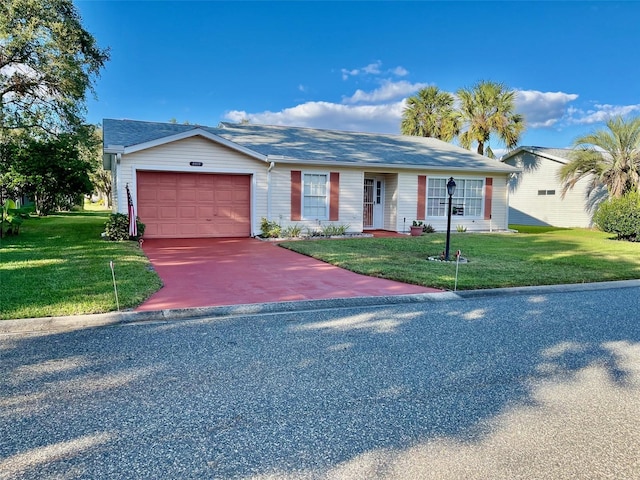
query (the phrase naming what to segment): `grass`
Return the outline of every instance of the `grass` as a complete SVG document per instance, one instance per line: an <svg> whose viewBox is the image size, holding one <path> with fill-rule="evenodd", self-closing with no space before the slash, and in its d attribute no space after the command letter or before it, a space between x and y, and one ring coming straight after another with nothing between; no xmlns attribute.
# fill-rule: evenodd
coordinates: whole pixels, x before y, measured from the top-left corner
<svg viewBox="0 0 640 480"><path fill-rule="evenodd" d="M0 319L24 318L108 312L116 310L116 305L110 263L114 262L120 308L125 309L137 306L162 286L160 280L136 242L110 242L100 238L109 213L104 211L57 214L39 218L35 216L24 222L19 236L5 237L0 242Z"/></svg>
<svg viewBox="0 0 640 480"><path fill-rule="evenodd" d="M459 249L470 262L459 265L458 288L462 290L521 286L563 284L620 280L640 278L640 244L612 240L609 234L585 229L535 229L522 229L528 233L503 234L459 233L451 232L451 253ZM445 248L445 234L426 234L420 237L348 239L331 241L311 241L283 242L281 246L358 273L436 288L453 289L454 285L456 265L452 263L428 261L429 256L439 256Z"/></svg>

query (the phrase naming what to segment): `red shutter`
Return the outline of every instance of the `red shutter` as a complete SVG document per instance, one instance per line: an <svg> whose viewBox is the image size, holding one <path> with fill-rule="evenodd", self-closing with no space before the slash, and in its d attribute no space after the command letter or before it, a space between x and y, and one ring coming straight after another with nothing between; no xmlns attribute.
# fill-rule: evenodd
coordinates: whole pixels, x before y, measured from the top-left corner
<svg viewBox="0 0 640 480"><path fill-rule="evenodd" d="M302 217L301 212L301 207L302 201L301 197L302 191L302 176L301 171L295 171L291 170L291 220L294 221L301 220Z"/></svg>
<svg viewBox="0 0 640 480"><path fill-rule="evenodd" d="M485 194L484 215L484 219L487 220L491 219L492 211L492 196L493 178L485 178Z"/></svg>
<svg viewBox="0 0 640 480"><path fill-rule="evenodd" d="M329 209L329 221L335 221L339 220L339 172L330 172L330 186Z"/></svg>
<svg viewBox="0 0 640 480"><path fill-rule="evenodd" d="M427 176L419 175L418 178L417 206L417 211L416 220L424 220L426 212L426 196Z"/></svg>

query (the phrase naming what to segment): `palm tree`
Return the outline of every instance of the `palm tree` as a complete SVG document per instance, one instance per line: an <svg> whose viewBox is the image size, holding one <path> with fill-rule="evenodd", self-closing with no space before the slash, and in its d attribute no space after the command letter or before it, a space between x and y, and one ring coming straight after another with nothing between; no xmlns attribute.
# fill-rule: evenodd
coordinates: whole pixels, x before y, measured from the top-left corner
<svg viewBox="0 0 640 480"><path fill-rule="evenodd" d="M460 125L459 116L454 108L454 97L450 93L440 90L433 85L419 90L416 95L408 98L407 103L402 115L401 134L428 137L434 137L446 141L451 141L459 132Z"/></svg>
<svg viewBox="0 0 640 480"><path fill-rule="evenodd" d="M465 148L470 149L473 143L477 143L477 154L484 155L486 150L487 156L494 158L494 154L489 145L491 134L497 135L504 143L508 149L516 148L525 127L524 116L515 113L515 91L507 89L504 84L488 81L480 81L471 88L465 88L458 90L457 94L460 104L459 108L463 123L463 131L459 136L460 144Z"/></svg>
<svg viewBox="0 0 640 480"><path fill-rule="evenodd" d="M564 182L563 189L563 194L573 187L580 180L589 176L593 175L587 191L591 192L600 185L606 186L610 197L619 198L628 192L638 190L640 175L640 117L633 118L626 121L620 116L607 120L606 125L607 129L601 129L577 138L574 142L575 151L572 160L560 169L560 179Z"/></svg>

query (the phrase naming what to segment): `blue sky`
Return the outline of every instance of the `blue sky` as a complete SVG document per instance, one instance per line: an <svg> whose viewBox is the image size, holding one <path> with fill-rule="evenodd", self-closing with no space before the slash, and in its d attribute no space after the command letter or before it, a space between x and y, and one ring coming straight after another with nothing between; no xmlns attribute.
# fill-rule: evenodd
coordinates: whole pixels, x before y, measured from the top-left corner
<svg viewBox="0 0 640 480"><path fill-rule="evenodd" d="M484 79L500 82L517 91L517 111L525 115L528 126L520 144L568 148L575 137L601 127L609 115L640 115L640 2L516 2L351 1L347 2L149 1L75 0L84 24L101 46L111 48L111 58L96 84L97 99L88 101L88 121L99 124L106 117L165 122L172 119L213 126L224 120L375 132L398 133L404 99L429 84L452 93ZM492 140L492 148L499 152L502 145Z"/></svg>

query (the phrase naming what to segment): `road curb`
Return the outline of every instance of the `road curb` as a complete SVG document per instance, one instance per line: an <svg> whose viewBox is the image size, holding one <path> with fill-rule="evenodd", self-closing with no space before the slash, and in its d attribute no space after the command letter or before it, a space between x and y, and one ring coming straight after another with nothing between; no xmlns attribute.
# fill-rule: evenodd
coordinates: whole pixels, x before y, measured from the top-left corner
<svg viewBox="0 0 640 480"><path fill-rule="evenodd" d="M572 284L531 286L473 290L460 291L456 292L458 296L464 299L512 295L523 295L540 294L559 293L602 290L624 288L635 288L640 287L640 279L635 280L631 280L604 282Z"/></svg>
<svg viewBox="0 0 640 480"><path fill-rule="evenodd" d="M433 293L369 297L361 297L249 304L150 311L137 311L115 312L99 314L7 320L0 320L0 334L32 333L52 331L63 331L146 322L181 320L208 317L226 317L278 313L300 312L313 310L422 303L461 300L485 297L544 294L640 287L640 279L635 280L559 285L519 287L460 291L456 292L448 291Z"/></svg>
<svg viewBox="0 0 640 480"><path fill-rule="evenodd" d="M0 321L0 334L27 333L68 330L119 325L141 322L166 321L212 317L244 316L271 313L283 313L338 308L347 308L458 300L459 296L455 292L444 292L388 296L344 298L251 304L159 310L155 311L132 311L85 315L19 319Z"/></svg>

